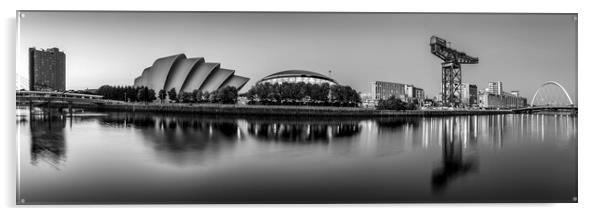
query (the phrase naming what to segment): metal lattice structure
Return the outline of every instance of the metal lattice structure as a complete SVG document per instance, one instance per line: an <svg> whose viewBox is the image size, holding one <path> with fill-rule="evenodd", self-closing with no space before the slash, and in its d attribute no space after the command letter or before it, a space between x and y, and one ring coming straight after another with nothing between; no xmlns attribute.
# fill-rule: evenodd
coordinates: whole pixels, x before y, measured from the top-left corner
<svg viewBox="0 0 602 216"><path fill-rule="evenodd" d="M443 60L442 67L442 77L441 96L442 101L445 106L456 106L461 103L461 95L462 73L461 64L478 64L479 58L470 56L463 52L452 49L450 43L443 39L433 35L430 40L431 53L439 58Z"/></svg>

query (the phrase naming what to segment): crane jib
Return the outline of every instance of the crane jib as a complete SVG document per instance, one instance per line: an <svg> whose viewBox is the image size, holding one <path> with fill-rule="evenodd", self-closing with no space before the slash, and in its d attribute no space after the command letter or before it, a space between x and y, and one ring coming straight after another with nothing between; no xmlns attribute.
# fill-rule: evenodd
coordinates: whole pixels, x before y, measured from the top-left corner
<svg viewBox="0 0 602 216"><path fill-rule="evenodd" d="M470 56L463 52L461 52L451 48L450 42L436 36L432 36L430 40L431 52L434 55L443 60L441 76L442 77L441 94L441 101L446 106L457 106L461 104L461 95L462 73L461 64L478 64L479 58Z"/></svg>

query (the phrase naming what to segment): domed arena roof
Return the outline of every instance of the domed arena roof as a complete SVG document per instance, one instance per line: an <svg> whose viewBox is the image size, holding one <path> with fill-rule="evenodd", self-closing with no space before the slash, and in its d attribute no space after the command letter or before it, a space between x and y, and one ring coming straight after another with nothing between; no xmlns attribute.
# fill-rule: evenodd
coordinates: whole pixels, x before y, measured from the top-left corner
<svg viewBox="0 0 602 216"><path fill-rule="evenodd" d="M178 92L182 91L191 92L197 89L210 92L226 86L232 86L240 90L249 80L250 78L234 75L234 70L221 68L219 63L213 63L205 62L204 58L188 58L183 54L176 54L178 55L169 56L157 59L151 67L144 69L141 75L134 80L134 87L145 86L157 91L164 89L168 91L173 88Z"/></svg>
<svg viewBox="0 0 602 216"><path fill-rule="evenodd" d="M257 82L262 82L268 80L279 78L298 77L308 77L320 79L325 80L338 84L339 83L335 80L327 76L325 76L319 73L310 71L302 70L285 70L287 71L283 71L275 73L274 73L265 77L259 81Z"/></svg>

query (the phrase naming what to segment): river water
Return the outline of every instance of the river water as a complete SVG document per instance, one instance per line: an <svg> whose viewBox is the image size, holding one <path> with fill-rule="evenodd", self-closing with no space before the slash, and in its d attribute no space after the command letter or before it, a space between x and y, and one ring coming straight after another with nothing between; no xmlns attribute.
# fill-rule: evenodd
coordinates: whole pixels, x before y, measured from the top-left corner
<svg viewBox="0 0 602 216"><path fill-rule="evenodd" d="M506 115L394 118L322 118L245 117L110 113L86 113L69 117L45 118L41 116L21 115L17 116L19 161L18 202L26 204L59 203L342 203L405 202L574 202L577 196L577 117L564 115Z"/></svg>

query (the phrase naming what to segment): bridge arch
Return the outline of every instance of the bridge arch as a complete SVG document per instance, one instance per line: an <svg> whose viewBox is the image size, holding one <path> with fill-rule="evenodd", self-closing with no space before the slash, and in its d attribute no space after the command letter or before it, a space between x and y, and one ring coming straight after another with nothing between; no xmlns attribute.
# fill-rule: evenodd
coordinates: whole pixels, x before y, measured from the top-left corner
<svg viewBox="0 0 602 216"><path fill-rule="evenodd" d="M558 87L563 91L564 95L568 98L570 105L574 105L574 104L568 93L564 87L559 83L555 81L546 81L538 88L531 101L531 106L533 106L535 101L535 99L542 88L547 85L554 85Z"/></svg>

